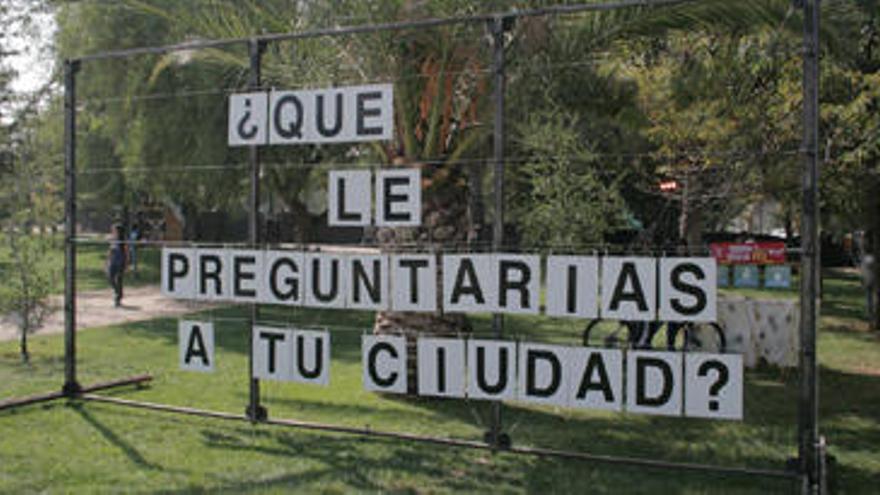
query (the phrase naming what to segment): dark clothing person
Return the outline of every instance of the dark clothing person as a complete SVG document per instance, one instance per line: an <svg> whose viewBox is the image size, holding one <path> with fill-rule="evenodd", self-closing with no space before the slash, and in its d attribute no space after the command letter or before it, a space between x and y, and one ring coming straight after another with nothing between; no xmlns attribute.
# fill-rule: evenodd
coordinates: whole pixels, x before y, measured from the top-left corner
<svg viewBox="0 0 880 495"><path fill-rule="evenodd" d="M127 247L124 241L120 240L115 240L111 245L108 255L107 271L109 280L115 294L114 303L116 307L120 306L123 295L123 277L127 262Z"/></svg>
<svg viewBox="0 0 880 495"><path fill-rule="evenodd" d="M863 285L866 292L866 316L869 321L873 321L877 310L875 298L877 280L875 278L875 266L876 260L872 254L865 254L862 258L861 266L860 266Z"/></svg>
<svg viewBox="0 0 880 495"><path fill-rule="evenodd" d="M109 273L109 279L114 291L114 305L118 307L121 305L121 301L123 296L123 277L124 271L120 270L115 271L111 269Z"/></svg>

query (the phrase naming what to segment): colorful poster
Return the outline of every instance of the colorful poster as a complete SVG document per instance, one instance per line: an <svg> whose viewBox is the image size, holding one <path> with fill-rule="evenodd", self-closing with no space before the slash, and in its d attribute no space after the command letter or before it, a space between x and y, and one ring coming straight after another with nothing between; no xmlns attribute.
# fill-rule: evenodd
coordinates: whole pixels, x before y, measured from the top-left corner
<svg viewBox="0 0 880 495"><path fill-rule="evenodd" d="M786 248L784 242L761 242L739 243L722 242L710 244L710 249L713 257L715 257L719 264L784 264L786 260L785 253Z"/></svg>
<svg viewBox="0 0 880 495"><path fill-rule="evenodd" d="M730 287L730 270L728 266L724 265L717 265L717 287Z"/></svg>
<svg viewBox="0 0 880 495"><path fill-rule="evenodd" d="M792 271L790 265L776 265L765 267L764 280L764 286L767 288L786 289L791 287Z"/></svg>
<svg viewBox="0 0 880 495"><path fill-rule="evenodd" d="M759 270L757 265L738 265L734 267L734 286L738 288L758 288L760 284Z"/></svg>

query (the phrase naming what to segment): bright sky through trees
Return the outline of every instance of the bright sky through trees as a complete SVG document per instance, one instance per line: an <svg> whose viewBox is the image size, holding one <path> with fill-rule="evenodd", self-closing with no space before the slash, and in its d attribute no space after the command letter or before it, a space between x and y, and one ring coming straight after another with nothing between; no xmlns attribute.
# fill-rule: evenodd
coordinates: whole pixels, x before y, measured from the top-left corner
<svg viewBox="0 0 880 495"><path fill-rule="evenodd" d="M13 38L8 49L16 53L8 58L8 64L18 72L17 77L12 81L10 89L17 93L25 93L35 91L51 77L54 63L51 48L56 27L53 15L48 13L35 13L32 36L20 35ZM15 33L19 30L11 30Z"/></svg>

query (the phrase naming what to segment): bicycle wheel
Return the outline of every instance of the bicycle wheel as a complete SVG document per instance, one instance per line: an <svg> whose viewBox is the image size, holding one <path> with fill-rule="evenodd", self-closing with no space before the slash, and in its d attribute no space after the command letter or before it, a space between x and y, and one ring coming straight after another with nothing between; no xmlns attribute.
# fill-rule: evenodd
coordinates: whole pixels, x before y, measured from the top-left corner
<svg viewBox="0 0 880 495"><path fill-rule="evenodd" d="M631 346L635 349L648 350L655 348L654 343L655 338L659 335L664 323L660 321L635 321L627 323L630 333L629 338Z"/></svg>
<svg viewBox="0 0 880 495"><path fill-rule="evenodd" d="M600 319L596 319L589 322L583 332L582 337L583 345L596 347L597 343L601 341L605 347L620 348L629 346L629 329L625 323L621 321L604 321Z"/></svg>
<svg viewBox="0 0 880 495"><path fill-rule="evenodd" d="M701 323L693 322L684 325L684 350L688 352L723 353L726 351L726 339L722 327L716 323Z"/></svg>
<svg viewBox="0 0 880 495"><path fill-rule="evenodd" d="M682 322L666 322L664 326L666 335L666 349L670 351L681 351L686 349L687 335L686 327L690 324Z"/></svg>

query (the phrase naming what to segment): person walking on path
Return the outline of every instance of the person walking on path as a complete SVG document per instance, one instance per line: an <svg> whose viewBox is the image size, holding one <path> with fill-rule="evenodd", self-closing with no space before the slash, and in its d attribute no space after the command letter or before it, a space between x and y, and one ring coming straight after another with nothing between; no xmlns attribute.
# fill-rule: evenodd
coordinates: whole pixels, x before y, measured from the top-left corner
<svg viewBox="0 0 880 495"><path fill-rule="evenodd" d="M873 255L868 253L863 255L860 268L861 270L862 281L866 292L866 315L869 322L875 322L875 311L877 311L877 301L875 301L876 286L877 282L875 275L875 265L876 261Z"/></svg>
<svg viewBox="0 0 880 495"><path fill-rule="evenodd" d="M114 303L117 308L121 305L123 294L123 277L128 261L128 252L124 229L122 225L114 225L115 235L111 240L107 258L107 272L110 283L114 291Z"/></svg>

